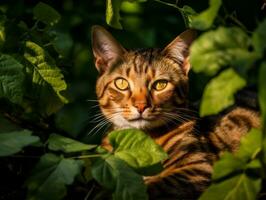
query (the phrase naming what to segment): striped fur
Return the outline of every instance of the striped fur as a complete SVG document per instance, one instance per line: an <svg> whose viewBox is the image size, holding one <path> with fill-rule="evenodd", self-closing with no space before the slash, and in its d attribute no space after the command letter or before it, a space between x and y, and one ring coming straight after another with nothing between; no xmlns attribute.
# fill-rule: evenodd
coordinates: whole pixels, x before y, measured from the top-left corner
<svg viewBox="0 0 266 200"><path fill-rule="evenodd" d="M250 128L259 126L258 115L253 111L242 108L236 108L219 118L213 128L208 130L202 129L197 124L192 112L187 108L188 76L189 66L188 57L188 50L194 36L193 31L188 31L183 33L179 36L164 49L126 50L105 30L98 26L93 28L92 34L93 50L95 58L95 64L100 74L96 86L96 91L100 107L107 123L111 123L114 129L134 128L138 128L143 130L153 138L155 142L161 146L169 154L169 159L163 163L164 169L162 172L154 176L144 177L144 181L148 186L149 195L151 200L163 199L167 200L182 199L196 199L206 187L210 184L213 162L218 159L219 154L225 150L235 151L238 147L241 136L248 132ZM154 85L157 81L162 79L167 81L166 87L160 91L154 90ZM115 81L120 78L128 82L128 88L124 90L117 88ZM109 150L112 148L105 137L102 142L102 146ZM201 132L197 131L197 128L205 131Z"/></svg>

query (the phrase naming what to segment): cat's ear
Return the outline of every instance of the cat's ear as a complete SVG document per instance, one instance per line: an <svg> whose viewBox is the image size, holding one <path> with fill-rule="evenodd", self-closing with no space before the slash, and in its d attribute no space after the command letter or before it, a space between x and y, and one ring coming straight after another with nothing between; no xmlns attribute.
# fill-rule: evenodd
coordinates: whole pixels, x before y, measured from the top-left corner
<svg viewBox="0 0 266 200"><path fill-rule="evenodd" d="M95 60L95 65L97 69L100 73L104 72L109 67L120 59L122 59L124 54L126 51L114 38L111 34L102 27L97 25L96 25L92 27L92 48Z"/></svg>
<svg viewBox="0 0 266 200"><path fill-rule="evenodd" d="M165 55L176 61L176 62L180 64L186 76L187 74L188 76L189 69L190 71L189 53L189 48L193 41L196 37L196 31L191 29L188 29L175 38L173 41L164 48L163 53Z"/></svg>

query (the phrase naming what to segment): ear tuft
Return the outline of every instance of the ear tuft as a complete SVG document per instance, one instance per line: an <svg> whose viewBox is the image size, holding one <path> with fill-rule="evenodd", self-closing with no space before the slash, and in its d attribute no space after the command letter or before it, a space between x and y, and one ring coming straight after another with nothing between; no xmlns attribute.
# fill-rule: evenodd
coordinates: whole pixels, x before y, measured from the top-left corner
<svg viewBox="0 0 266 200"><path fill-rule="evenodd" d="M193 41L196 37L196 31L192 29L188 29L175 38L171 43L164 48L163 53L167 56L171 58L181 64L181 66L186 76L187 74L188 76L189 69L190 71L189 54L189 48Z"/></svg>
<svg viewBox="0 0 266 200"><path fill-rule="evenodd" d="M124 54L126 51L114 38L111 34L102 27L97 25L96 25L92 27L92 48L95 59L95 65L98 71L101 73L105 71L116 62L121 59L122 59Z"/></svg>

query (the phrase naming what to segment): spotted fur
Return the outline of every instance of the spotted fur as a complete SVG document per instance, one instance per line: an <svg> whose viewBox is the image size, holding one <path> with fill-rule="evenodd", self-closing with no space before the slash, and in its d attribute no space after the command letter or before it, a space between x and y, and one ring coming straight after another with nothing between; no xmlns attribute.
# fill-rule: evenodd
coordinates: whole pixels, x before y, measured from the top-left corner
<svg viewBox="0 0 266 200"><path fill-rule="evenodd" d="M259 127L258 115L253 112L243 108L234 109L226 115L219 118L211 131L207 132L200 132L201 128L195 124L199 124L187 106L189 59L189 47L195 36L194 31L188 30L181 34L163 49L125 50L103 27L95 26L92 32L92 41L95 64L100 74L96 86L96 91L100 107L102 112L108 121L112 123L114 129L135 128L142 129L153 138L155 142L161 146L168 153L169 157L163 164L164 170L160 173L154 176L144 177L144 181L148 186L149 195L151 200L160 199L196 199L205 188L210 184L212 169L212 165L222 151L227 150L234 151L238 146L240 138L252 127ZM115 80L122 78L128 82L128 89L124 90L120 90L115 84ZM154 84L159 80L167 81L167 85L163 90L159 91L154 89ZM101 145L111 151L111 147L105 137Z"/></svg>

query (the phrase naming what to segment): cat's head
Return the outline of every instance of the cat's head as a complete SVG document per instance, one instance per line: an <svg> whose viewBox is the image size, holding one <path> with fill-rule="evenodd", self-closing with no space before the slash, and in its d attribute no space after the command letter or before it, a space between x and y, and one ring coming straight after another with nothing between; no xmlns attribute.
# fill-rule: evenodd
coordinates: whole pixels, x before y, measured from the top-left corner
<svg viewBox="0 0 266 200"><path fill-rule="evenodd" d="M195 31L189 30L182 33L163 49L127 50L112 37L112 35L103 28L95 25L92 29L92 46L95 59L95 65L100 75L97 81L96 87L96 91L102 113L110 121L117 127L122 128L130 128L150 129L170 123L182 120L182 109L186 103L188 88L188 73L190 66L188 59L189 47L195 36Z"/></svg>

